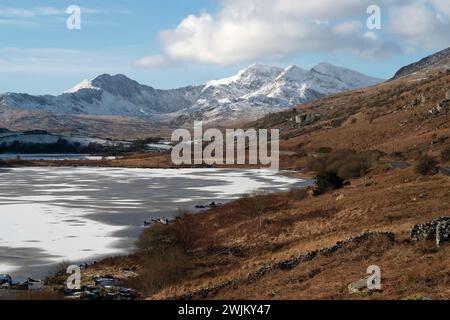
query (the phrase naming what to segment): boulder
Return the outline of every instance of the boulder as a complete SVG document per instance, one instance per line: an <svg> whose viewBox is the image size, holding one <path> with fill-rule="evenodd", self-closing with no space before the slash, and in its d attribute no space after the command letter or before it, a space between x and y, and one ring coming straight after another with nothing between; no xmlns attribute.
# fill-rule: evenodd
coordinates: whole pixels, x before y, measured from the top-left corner
<svg viewBox="0 0 450 320"><path fill-rule="evenodd" d="M358 294L364 292L368 292L368 280L366 277L355 282L353 282L348 285L349 293L352 294Z"/></svg>
<svg viewBox="0 0 450 320"><path fill-rule="evenodd" d="M0 274L0 285L7 284L5 283L10 284L12 283L12 279L9 275L5 274Z"/></svg>
<svg viewBox="0 0 450 320"><path fill-rule="evenodd" d="M117 284L116 280L111 276L103 276L105 277L98 276L94 276L93 279L96 285L104 288L107 287L115 287Z"/></svg>

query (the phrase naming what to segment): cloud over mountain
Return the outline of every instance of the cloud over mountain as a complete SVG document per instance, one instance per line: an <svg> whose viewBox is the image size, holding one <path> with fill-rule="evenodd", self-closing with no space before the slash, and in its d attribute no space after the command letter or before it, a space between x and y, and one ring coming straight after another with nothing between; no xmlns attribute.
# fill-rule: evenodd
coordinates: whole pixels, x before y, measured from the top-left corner
<svg viewBox="0 0 450 320"><path fill-rule="evenodd" d="M333 0L250 0L246 1L229 0L221 2L220 10L213 13L205 11L197 15L190 15L184 18L175 29L161 31L160 38L166 59L177 61L187 61L223 65L231 65L265 58L286 56L304 53L322 53L345 52L367 57L383 57L409 49L438 47L450 41L450 6L447 0L380 0L376 3L372 0L343 0L338 3ZM382 9L383 29L377 32L368 31L366 24L368 6L378 3ZM150 63L152 67L162 65Z"/></svg>

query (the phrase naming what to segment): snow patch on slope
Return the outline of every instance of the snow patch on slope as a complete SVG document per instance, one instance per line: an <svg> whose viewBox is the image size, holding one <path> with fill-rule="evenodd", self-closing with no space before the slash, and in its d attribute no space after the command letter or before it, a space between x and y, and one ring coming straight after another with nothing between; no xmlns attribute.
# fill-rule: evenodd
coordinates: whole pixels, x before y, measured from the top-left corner
<svg viewBox="0 0 450 320"><path fill-rule="evenodd" d="M64 92L65 93L75 93L79 91L84 89L101 90L101 89L96 87L93 85L91 80L84 80L72 88Z"/></svg>

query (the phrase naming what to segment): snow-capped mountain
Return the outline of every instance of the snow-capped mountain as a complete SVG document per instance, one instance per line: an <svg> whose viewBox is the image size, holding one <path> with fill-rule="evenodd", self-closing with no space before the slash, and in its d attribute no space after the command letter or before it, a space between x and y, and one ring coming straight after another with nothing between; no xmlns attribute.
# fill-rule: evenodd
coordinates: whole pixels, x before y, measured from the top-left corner
<svg viewBox="0 0 450 320"><path fill-rule="evenodd" d="M275 112L317 99L324 96L352 89L373 85L383 81L351 70L323 63L308 71L295 66L284 68L255 64L228 78L210 81L203 85L170 90L159 90L141 84L122 75L102 75L92 80L85 80L58 96L34 96L26 94L10 93L0 95L0 103L5 107L26 110L41 111L69 115L90 115L96 116L113 115L172 121L176 123L185 123L194 119L209 122L217 122L241 120L252 120L271 112Z"/></svg>
<svg viewBox="0 0 450 320"><path fill-rule="evenodd" d="M189 87L171 90L159 90L141 84L122 75L113 76L105 74L91 80L85 80L71 89L58 96L32 96L27 94L7 93L0 97L0 102L5 106L19 109L36 110L65 114L110 115L137 117L143 117L174 112L182 108L192 106L202 87Z"/></svg>
<svg viewBox="0 0 450 320"><path fill-rule="evenodd" d="M243 120L253 120L272 112L281 111L299 104L306 103L328 95L348 90L374 85L383 81L348 69L331 65L326 63L322 63L308 71L293 65L284 69L276 67L261 65L253 65L241 71L235 76L221 80L208 82L202 90L195 104L191 107L177 112L180 122L191 120L202 120L206 122L217 122Z"/></svg>

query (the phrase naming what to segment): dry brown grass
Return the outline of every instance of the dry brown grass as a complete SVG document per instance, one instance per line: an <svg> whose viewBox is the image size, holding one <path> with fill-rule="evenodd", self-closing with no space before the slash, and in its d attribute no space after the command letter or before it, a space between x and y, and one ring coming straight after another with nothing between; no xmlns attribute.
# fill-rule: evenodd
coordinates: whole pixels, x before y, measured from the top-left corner
<svg viewBox="0 0 450 320"><path fill-rule="evenodd" d="M412 225L425 222L435 217L450 213L450 200L450 179L442 175L424 177L414 174L413 169L402 171L397 170L380 173L370 178L366 177L353 181L351 186L320 197L307 197L302 200L289 199L288 193L268 196L273 209L264 211L263 218L241 214L242 200L192 217L196 222L202 236L196 243L195 270L190 270L181 281L167 287L151 297L162 298L185 293L230 279L236 279L274 260L282 260L315 249L334 245L338 241L369 231L391 231L397 234L398 241L393 244L368 242L349 251L313 261L290 272L274 272L255 283L224 291L210 298L245 298L266 299L270 292L279 292L271 298L302 299L324 298L329 299L392 298L397 299L406 298L415 294L428 294L420 281L409 290L398 291L394 290L396 284L406 287L409 280L401 273L406 269L411 279L414 275L414 266L433 277L431 269L424 264L429 263L433 270L443 265L437 260L450 254L450 248L444 245L436 255L432 248L421 248L422 244L416 245L404 242ZM350 296L346 287L352 281L360 280L369 263L380 264L393 287L382 294L373 296ZM212 248L238 248L242 254L224 254ZM284 198L278 202L284 204L280 207L274 206L275 200ZM425 198L418 197L424 191L428 192ZM446 285L437 280L439 289ZM310 280L307 274L314 274ZM339 195L341 200L335 200Z"/></svg>

